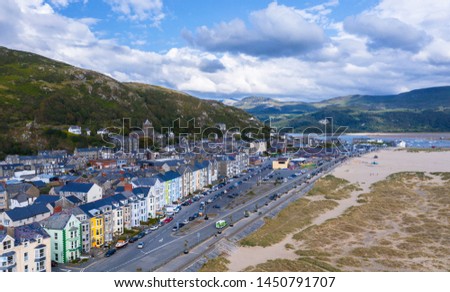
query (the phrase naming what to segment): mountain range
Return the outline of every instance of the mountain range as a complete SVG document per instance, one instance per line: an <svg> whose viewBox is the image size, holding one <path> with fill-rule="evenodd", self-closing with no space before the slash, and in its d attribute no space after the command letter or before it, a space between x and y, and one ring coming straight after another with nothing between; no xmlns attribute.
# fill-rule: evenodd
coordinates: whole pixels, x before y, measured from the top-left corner
<svg viewBox="0 0 450 292"><path fill-rule="evenodd" d="M216 123L224 123L229 127L259 126L259 122L243 110L228 106L216 101L196 98L185 93L157 86L135 83L123 83L100 73L76 67L31 53L18 51L0 47L0 159L10 153L23 154L34 153L38 150L51 148L71 150L75 147L85 147L102 143L98 136L76 136L68 135L67 130L70 125L76 125L90 129L94 134L100 127L121 126L122 118L131 118L132 126L141 126L145 120L149 119L157 130L163 127L171 127L176 119L180 118L182 123L195 118L197 125L202 127L214 125Z"/></svg>
<svg viewBox="0 0 450 292"><path fill-rule="evenodd" d="M309 127L320 127L322 120L329 117L333 118L335 126L347 126L349 132L437 132L450 131L450 86L419 89L395 95L351 95L333 98L318 102L297 102L289 101L285 102L280 100L266 97L247 97L240 100L227 101L227 104L240 108L262 120L272 119L272 125L278 127L292 127L298 131L302 131Z"/></svg>

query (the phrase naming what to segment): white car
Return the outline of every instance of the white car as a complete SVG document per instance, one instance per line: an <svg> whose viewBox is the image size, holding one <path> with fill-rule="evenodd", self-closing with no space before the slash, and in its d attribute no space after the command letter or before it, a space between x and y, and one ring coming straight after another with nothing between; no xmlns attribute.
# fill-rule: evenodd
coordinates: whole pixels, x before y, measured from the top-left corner
<svg viewBox="0 0 450 292"><path fill-rule="evenodd" d="M139 242L137 246L138 249L142 249L144 246L144 242Z"/></svg>
<svg viewBox="0 0 450 292"><path fill-rule="evenodd" d="M153 231L158 229L160 227L158 225L154 225L150 227L150 231L151 229Z"/></svg>

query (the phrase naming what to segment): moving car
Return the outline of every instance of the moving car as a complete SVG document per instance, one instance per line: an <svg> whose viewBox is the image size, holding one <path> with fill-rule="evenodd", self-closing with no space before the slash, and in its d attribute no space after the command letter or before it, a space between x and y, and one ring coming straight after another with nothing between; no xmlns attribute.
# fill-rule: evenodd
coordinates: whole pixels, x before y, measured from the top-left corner
<svg viewBox="0 0 450 292"><path fill-rule="evenodd" d="M139 242L137 246L138 249L142 249L144 246L144 242Z"/></svg>

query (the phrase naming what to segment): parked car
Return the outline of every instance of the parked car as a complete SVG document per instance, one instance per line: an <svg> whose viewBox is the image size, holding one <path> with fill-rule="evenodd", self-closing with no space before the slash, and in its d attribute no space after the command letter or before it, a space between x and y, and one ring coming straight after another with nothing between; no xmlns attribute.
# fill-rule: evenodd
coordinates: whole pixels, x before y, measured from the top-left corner
<svg viewBox="0 0 450 292"><path fill-rule="evenodd" d="M130 238L128 242L131 243L133 243L139 240L140 239L136 236L135 236L131 238Z"/></svg>
<svg viewBox="0 0 450 292"><path fill-rule="evenodd" d="M196 219L194 216L191 216L187 219L190 221L192 221Z"/></svg>
<svg viewBox="0 0 450 292"><path fill-rule="evenodd" d="M149 228L148 228L144 230L144 232L146 235L151 233L153 231Z"/></svg>
<svg viewBox="0 0 450 292"><path fill-rule="evenodd" d="M216 204L216 205L213 206L213 208L218 209L222 208L221 207L221 206Z"/></svg>
<svg viewBox="0 0 450 292"><path fill-rule="evenodd" d="M190 220L186 219L181 222L186 225L187 223L188 225L189 221Z"/></svg>
<svg viewBox="0 0 450 292"><path fill-rule="evenodd" d="M140 239L144 237L146 235L145 232L140 232L137 236L138 239Z"/></svg>
<svg viewBox="0 0 450 292"><path fill-rule="evenodd" d="M150 227L150 230L154 231L158 229L160 227L158 225L154 225Z"/></svg>
<svg viewBox="0 0 450 292"><path fill-rule="evenodd" d="M144 242L139 242L137 246L138 249L142 249L144 246Z"/></svg>
<svg viewBox="0 0 450 292"><path fill-rule="evenodd" d="M116 251L116 249L110 249L105 253L105 257L109 257L113 255Z"/></svg>

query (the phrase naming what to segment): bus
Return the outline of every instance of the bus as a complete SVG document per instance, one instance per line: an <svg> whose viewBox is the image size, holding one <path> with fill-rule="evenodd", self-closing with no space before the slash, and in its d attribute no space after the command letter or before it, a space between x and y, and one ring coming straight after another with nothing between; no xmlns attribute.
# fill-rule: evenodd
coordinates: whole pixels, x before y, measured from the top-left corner
<svg viewBox="0 0 450 292"><path fill-rule="evenodd" d="M227 222L224 220L220 220L215 223L215 227L218 229L222 229L226 227L227 226Z"/></svg>

